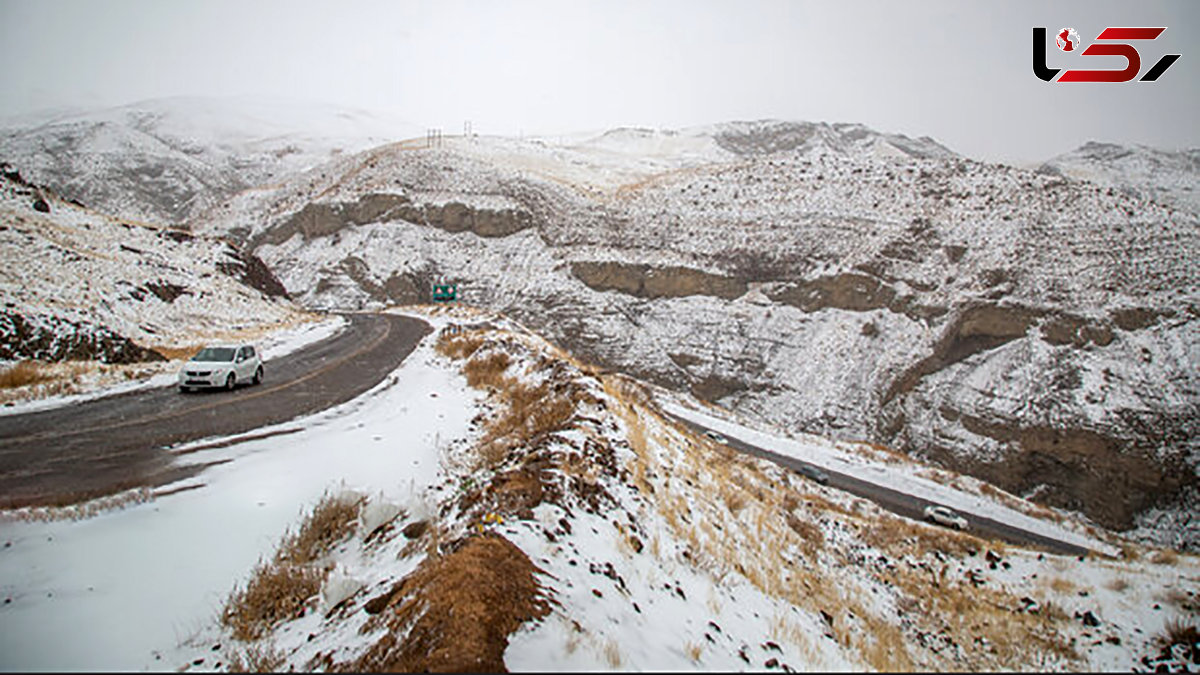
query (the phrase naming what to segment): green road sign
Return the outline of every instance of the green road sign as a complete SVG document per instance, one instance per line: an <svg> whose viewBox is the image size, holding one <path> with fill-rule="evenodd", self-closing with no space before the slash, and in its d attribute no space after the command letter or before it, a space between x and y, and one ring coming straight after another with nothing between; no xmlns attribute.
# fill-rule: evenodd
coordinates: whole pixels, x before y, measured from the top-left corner
<svg viewBox="0 0 1200 675"><path fill-rule="evenodd" d="M456 284L433 284L432 298L435 303L446 303L456 301L457 295L457 288Z"/></svg>

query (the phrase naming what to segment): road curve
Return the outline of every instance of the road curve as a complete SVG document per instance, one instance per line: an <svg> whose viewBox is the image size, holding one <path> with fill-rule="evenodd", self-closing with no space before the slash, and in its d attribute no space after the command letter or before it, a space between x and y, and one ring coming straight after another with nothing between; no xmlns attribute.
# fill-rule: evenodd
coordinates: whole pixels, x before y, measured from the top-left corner
<svg viewBox="0 0 1200 675"><path fill-rule="evenodd" d="M73 503L135 487L156 487L200 472L205 465L179 465L167 448L201 438L225 436L279 423L344 403L377 384L400 364L431 329L427 323L411 317L382 314L346 314L350 324L337 335L266 363L264 384L234 390L180 394L174 386L127 393L38 412L0 417L0 508Z"/></svg>
<svg viewBox="0 0 1200 675"><path fill-rule="evenodd" d="M829 486L872 500L880 506L899 515L916 520L922 520L924 507L935 503L845 474L815 466L829 476ZM1029 531L992 519L969 513L963 513L968 521L968 531L979 536L999 539L1020 545L1036 546L1052 552L1070 555L1083 555L1089 552L1086 548ZM726 445L742 452L764 458L791 470L814 465L758 447L724 433L720 432L728 441ZM666 413L673 419L701 433L709 428L677 416Z"/></svg>

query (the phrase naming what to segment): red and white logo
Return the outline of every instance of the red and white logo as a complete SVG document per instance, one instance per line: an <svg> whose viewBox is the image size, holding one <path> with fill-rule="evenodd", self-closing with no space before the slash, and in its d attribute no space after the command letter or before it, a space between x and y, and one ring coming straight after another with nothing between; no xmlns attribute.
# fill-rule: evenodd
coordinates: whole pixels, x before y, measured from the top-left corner
<svg viewBox="0 0 1200 675"><path fill-rule="evenodd" d="M1119 56L1126 60L1126 68L1116 70L1096 70L1070 69L1057 76L1062 69L1046 66L1047 36L1045 27L1033 27L1033 69L1036 76L1047 82L1105 82L1114 83L1129 82L1138 76L1141 71L1141 54L1129 41L1149 42L1156 39L1165 31L1166 27L1107 27L1097 37L1094 43L1079 51L1081 45L1078 34L1073 28L1063 28L1055 36L1056 44L1061 51L1068 53L1079 52L1080 56ZM1180 54L1165 54L1138 80L1144 82L1154 82L1179 58Z"/></svg>
<svg viewBox="0 0 1200 675"><path fill-rule="evenodd" d="M1057 47L1064 52L1070 52L1076 50L1079 44L1078 34L1074 28L1067 27L1059 31L1056 37Z"/></svg>

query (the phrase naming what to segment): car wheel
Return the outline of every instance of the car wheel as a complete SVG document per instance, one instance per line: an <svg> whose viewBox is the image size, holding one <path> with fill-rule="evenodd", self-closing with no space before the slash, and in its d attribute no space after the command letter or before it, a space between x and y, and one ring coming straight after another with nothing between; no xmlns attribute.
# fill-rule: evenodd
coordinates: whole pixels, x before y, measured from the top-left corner
<svg viewBox="0 0 1200 675"><path fill-rule="evenodd" d="M236 385L236 377L234 373L230 373L227 377L226 381L225 386L227 390L233 390Z"/></svg>
<svg viewBox="0 0 1200 675"><path fill-rule="evenodd" d="M253 378L253 384L257 385L261 383L263 379L263 369L260 365L257 369Z"/></svg>

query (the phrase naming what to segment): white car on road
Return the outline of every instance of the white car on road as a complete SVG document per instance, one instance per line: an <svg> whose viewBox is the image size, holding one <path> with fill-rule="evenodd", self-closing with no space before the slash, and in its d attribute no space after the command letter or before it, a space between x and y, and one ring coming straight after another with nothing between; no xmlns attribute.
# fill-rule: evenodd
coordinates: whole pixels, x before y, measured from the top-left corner
<svg viewBox="0 0 1200 675"><path fill-rule="evenodd" d="M186 392L194 388L206 388L223 387L231 390L239 383L259 384L263 378L263 364L257 349L251 344L207 346L185 363L178 376L179 391Z"/></svg>
<svg viewBox="0 0 1200 675"><path fill-rule="evenodd" d="M968 526L967 520L948 507L937 505L930 505L925 507L924 512L924 516L926 520L959 530L965 530Z"/></svg>

